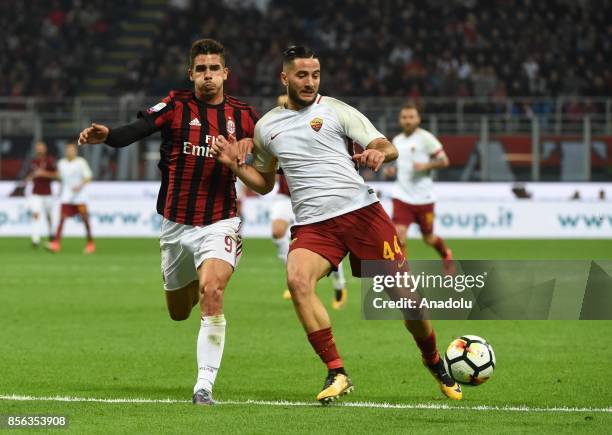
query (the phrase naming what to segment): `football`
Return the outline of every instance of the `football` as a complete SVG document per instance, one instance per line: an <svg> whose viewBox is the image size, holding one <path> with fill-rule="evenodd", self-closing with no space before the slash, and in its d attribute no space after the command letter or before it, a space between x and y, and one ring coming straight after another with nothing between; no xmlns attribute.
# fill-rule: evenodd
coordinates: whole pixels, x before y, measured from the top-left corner
<svg viewBox="0 0 612 435"><path fill-rule="evenodd" d="M495 355L492 347L484 338L473 335L464 335L451 342L446 351L444 358L444 362L447 370L456 381L463 384L474 385L480 385L489 379L492 375L496 365Z"/></svg>

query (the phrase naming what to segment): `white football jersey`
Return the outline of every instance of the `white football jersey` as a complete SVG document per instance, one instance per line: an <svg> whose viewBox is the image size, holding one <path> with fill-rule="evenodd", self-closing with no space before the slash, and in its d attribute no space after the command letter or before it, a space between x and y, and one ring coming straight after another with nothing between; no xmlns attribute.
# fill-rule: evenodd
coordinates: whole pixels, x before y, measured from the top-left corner
<svg viewBox="0 0 612 435"><path fill-rule="evenodd" d="M254 167L261 172L274 172L278 163L283 170L290 190L293 210L298 225L318 222L348 213L378 201L375 191L366 184L355 168L349 149L354 141L365 147L373 140L384 137L363 114L354 108L336 99L318 95L314 103L298 111L288 109L282 106L272 109L256 123L254 138Z"/></svg>
<svg viewBox="0 0 612 435"><path fill-rule="evenodd" d="M431 170L427 171L415 171L414 167L414 163L426 163L443 150L442 145L435 136L428 131L418 127L409 137L402 133L394 137L392 141L398 150L399 156L397 160L397 178L393 190L392 197L406 203L417 205L424 204L433 203L435 200Z"/></svg>
<svg viewBox="0 0 612 435"><path fill-rule="evenodd" d="M92 177L92 172L87 162L84 158L78 156L70 161L63 157L58 164L58 170L61 183L61 203L70 204L82 204L86 202L85 188L83 188L78 192L73 191L74 187L84 182L84 180Z"/></svg>

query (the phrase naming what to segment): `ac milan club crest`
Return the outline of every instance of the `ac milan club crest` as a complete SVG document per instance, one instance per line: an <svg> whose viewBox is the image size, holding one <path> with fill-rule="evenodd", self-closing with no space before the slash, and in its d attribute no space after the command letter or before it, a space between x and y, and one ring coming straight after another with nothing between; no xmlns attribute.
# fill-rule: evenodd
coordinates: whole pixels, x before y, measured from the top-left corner
<svg viewBox="0 0 612 435"><path fill-rule="evenodd" d="M235 122L231 119L231 118L227 120L226 127L228 133L230 134L234 134L236 130Z"/></svg>
<svg viewBox="0 0 612 435"><path fill-rule="evenodd" d="M320 130L323 124L323 120L321 118L317 117L310 121L310 124L311 128L317 132Z"/></svg>

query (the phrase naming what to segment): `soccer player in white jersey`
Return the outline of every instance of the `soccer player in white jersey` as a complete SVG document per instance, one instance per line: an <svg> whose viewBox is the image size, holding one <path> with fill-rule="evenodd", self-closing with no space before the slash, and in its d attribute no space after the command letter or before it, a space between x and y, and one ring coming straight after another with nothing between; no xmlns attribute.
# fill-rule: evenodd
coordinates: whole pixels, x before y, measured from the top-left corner
<svg viewBox="0 0 612 435"><path fill-rule="evenodd" d="M280 168L278 178L278 183L279 187L274 197L270 211L272 238L277 250L277 256L282 262L286 264L289 249L290 239L290 233L289 228L296 221L292 209L290 194L286 179ZM334 296L332 300L332 309L339 310L346 306L347 298L346 281L342 263L339 263L337 271L332 271L331 276L334 289ZM287 94L278 96L277 105L284 107L287 103ZM291 300L291 293L287 288L283 293L283 299L287 300Z"/></svg>
<svg viewBox="0 0 612 435"><path fill-rule="evenodd" d="M241 164L244 152L232 135L227 139L220 137L212 148L217 159L227 166L251 188L261 194L269 193L274 188L276 167L280 164L288 181L296 224L292 228L292 238L287 264L288 283L296 312L310 343L328 369L324 386L316 398L322 403L328 403L351 391L353 386L336 347L328 313L315 292L317 281L336 268L348 252L353 275L361 276L361 260L386 260L385 267L397 271L407 271L405 257L398 244L394 225L382 207L373 189L366 185L354 166L355 161L376 171L385 163L398 157L396 147L382 135L363 114L344 102L318 94L321 73L319 59L309 48L294 45L283 52L282 84L287 88L288 100L286 106L274 108L258 121L255 128L253 166ZM462 399L461 388L448 374L437 350L435 334L430 321L421 319L403 322L420 348L423 361L436 380L442 392L449 398ZM353 141L367 146L362 153L352 155Z"/></svg>
<svg viewBox="0 0 612 435"><path fill-rule="evenodd" d="M277 249L277 257L286 265L289 250L290 240L290 233L289 228L296 221L292 209L290 193L285 176L282 173L278 175L278 181L279 187L276 193L270 210L270 214L272 230L272 237ZM332 309L339 310L346 306L348 295L342 261L338 266L337 271L332 271L331 276L334 293L332 300ZM283 293L283 299L287 300L291 300L291 292L287 288Z"/></svg>
<svg viewBox="0 0 612 435"><path fill-rule="evenodd" d="M434 204L435 198L433 190L432 170L448 167L449 161L442 145L432 133L420 127L421 119L417 107L412 103L408 103L401 108L399 115L399 123L403 132L394 137L392 141L399 153L396 166L387 168L386 173L390 175L396 173L396 180L392 194L393 202L393 214L392 218L395 225L400 245L404 250L408 227L414 222L419 226L424 242L435 249L444 261L444 269L446 273L453 273L452 251L447 247L443 239L433 233L434 219Z"/></svg>
<svg viewBox="0 0 612 435"><path fill-rule="evenodd" d="M59 162L57 166L57 174L61 184L61 192L60 196L61 206L61 211L60 220L54 240L49 243L46 247L52 252L59 252L61 248L61 239L64 223L67 218L72 216L79 215L85 226L87 242L84 251L87 255L95 252L95 245L92 236L86 203L86 193L83 188L92 180L92 172L86 160L78 155L78 150L76 144L72 143L65 144L64 157Z"/></svg>

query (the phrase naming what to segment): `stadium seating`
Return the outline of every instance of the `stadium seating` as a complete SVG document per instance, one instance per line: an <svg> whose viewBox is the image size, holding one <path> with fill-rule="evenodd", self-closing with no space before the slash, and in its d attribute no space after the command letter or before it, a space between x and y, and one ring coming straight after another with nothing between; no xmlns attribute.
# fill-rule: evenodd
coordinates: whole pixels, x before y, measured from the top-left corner
<svg viewBox="0 0 612 435"><path fill-rule="evenodd" d="M0 6L0 44L3 54L0 64L3 75L12 79L0 83L1 95L64 95L141 93L147 95L162 95L168 87L185 85L187 48L192 40L205 36L216 37L228 47L228 63L232 71L227 87L229 92L250 96L274 96L280 91L276 78L280 50L289 43L304 42L314 47L324 60L325 90L336 95L367 96L397 96L418 99L423 96L496 97L502 102L506 96L610 95L612 88L612 71L606 59L612 56L608 20L603 10L608 1L571 2L560 0L545 2L510 0L479 2L474 0L413 2L402 0L383 2L379 8L372 8L367 0L298 1L204 2L177 0L130 0L119 2L62 0L52 2L38 1L30 2L3 2ZM567 111L599 110L568 103ZM537 107L542 112L550 107Z"/></svg>
<svg viewBox="0 0 612 435"><path fill-rule="evenodd" d="M121 2L110 2L102 0L90 0L83 2L76 0L33 0L26 2L0 2L0 75L5 79L0 81L0 96L33 96L57 98L78 95L83 91L85 80L92 73L92 67L107 55L109 36L116 33L121 17L129 11L139 7L139 0L125 0Z"/></svg>

